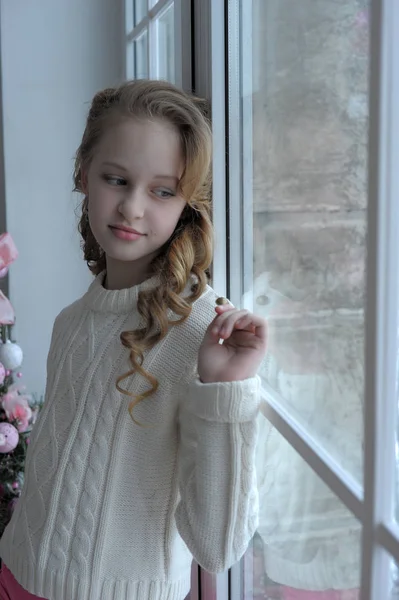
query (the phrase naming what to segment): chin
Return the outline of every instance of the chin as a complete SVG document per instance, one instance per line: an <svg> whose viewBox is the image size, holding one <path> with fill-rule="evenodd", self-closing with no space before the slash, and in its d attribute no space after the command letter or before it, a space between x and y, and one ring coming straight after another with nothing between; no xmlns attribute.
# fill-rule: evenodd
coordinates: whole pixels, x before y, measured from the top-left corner
<svg viewBox="0 0 399 600"><path fill-rule="evenodd" d="M115 245L109 244L107 248L104 249L106 256L116 262L125 263L130 263L138 261L142 261L146 259L151 261L154 256L158 253L160 249L151 249L145 250L136 248L128 247L123 248L117 247L116 249Z"/></svg>
<svg viewBox="0 0 399 600"><path fill-rule="evenodd" d="M99 242L107 257L115 261L123 263L129 263L139 261L146 259L152 260L155 256L161 252L167 241L162 245L158 245L154 246L147 243L147 240L140 240L133 242L128 242L116 240L112 236L111 240L108 236L104 236L103 243Z"/></svg>
<svg viewBox="0 0 399 600"><path fill-rule="evenodd" d="M147 253L118 252L112 251L108 252L105 250L105 255L114 261L126 263L133 262L137 261L146 257Z"/></svg>

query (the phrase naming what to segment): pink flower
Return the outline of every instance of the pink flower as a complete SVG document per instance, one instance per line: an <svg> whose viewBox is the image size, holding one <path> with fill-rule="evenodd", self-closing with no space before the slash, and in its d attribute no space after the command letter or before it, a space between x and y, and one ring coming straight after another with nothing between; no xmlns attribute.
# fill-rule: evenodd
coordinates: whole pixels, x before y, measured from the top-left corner
<svg viewBox="0 0 399 600"><path fill-rule="evenodd" d="M30 396L19 393L25 388L14 384L9 387L7 394L4 395L2 399L3 408L9 421L17 421L17 428L20 433L25 432L29 427L30 421L32 417L32 411L29 405Z"/></svg>

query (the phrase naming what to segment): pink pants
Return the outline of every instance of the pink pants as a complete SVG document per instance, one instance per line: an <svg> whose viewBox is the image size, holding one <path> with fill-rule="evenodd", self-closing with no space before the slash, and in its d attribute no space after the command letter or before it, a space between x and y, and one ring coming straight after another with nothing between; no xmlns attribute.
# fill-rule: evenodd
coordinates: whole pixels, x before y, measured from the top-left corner
<svg viewBox="0 0 399 600"><path fill-rule="evenodd" d="M23 588L20 585L6 566L7 565L2 564L0 575L0 600L44 600L46 599L41 599L37 596L31 594Z"/></svg>

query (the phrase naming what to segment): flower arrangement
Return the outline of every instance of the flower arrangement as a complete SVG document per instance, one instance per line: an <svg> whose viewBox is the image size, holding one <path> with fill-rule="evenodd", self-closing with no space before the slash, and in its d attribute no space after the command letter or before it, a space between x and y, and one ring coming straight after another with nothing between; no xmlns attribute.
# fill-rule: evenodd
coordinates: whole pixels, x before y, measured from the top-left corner
<svg viewBox="0 0 399 600"><path fill-rule="evenodd" d="M33 397L25 392L25 388L20 381L22 374L20 370L23 359L23 351L11 338L12 327L15 322L15 316L13 308L7 297L0 290L0 443L0 536L1 536L11 516L20 495L24 481L24 470L26 454L31 431L43 402L42 398L38 399ZM19 256L10 234L6 233L0 236L0 278L7 276L9 265Z"/></svg>

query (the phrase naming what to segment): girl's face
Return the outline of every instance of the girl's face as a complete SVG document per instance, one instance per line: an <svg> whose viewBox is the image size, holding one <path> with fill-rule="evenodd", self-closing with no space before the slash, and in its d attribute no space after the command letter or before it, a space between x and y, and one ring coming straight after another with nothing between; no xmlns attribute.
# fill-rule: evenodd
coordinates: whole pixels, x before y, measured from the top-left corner
<svg viewBox="0 0 399 600"><path fill-rule="evenodd" d="M143 281L149 274L149 265L160 249L169 239L173 233L186 203L177 190L184 168L184 162L178 133L170 124L160 121L140 121L126 119L107 129L97 147L87 173L82 174L83 190L88 196L88 209L90 226L97 241L106 254L108 287L126 287Z"/></svg>

